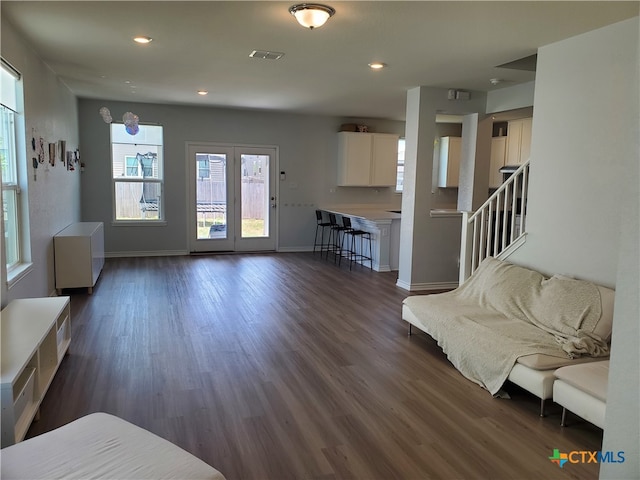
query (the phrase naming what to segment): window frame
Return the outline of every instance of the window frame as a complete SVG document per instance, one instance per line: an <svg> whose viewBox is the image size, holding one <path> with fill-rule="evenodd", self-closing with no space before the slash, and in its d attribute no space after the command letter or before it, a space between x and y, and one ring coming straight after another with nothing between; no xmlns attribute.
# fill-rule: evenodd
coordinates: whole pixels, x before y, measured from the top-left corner
<svg viewBox="0 0 640 480"><path fill-rule="evenodd" d="M166 225L164 192L164 164L163 160L164 140L164 128L159 125L140 125L140 130L136 136L131 136L131 142L114 140L114 128L125 128L123 123L114 122L110 125L111 145L111 172L112 210L112 226L151 226ZM118 185L134 184L139 182L144 193L145 184L157 185L158 196L157 201L157 216L144 219L145 209L141 218L118 218ZM152 167L151 176L144 176L144 167L138 163L138 176L128 175L128 168L127 159L131 157L139 161L137 157L142 152L156 153L155 163ZM145 129L160 127L160 143L152 143L144 139ZM130 154L117 154L113 145L132 145L139 151L136 155ZM116 159L121 157L123 164L122 175L116 175ZM120 133L119 138L124 138Z"/></svg>
<svg viewBox="0 0 640 480"><path fill-rule="evenodd" d="M26 192L28 188L26 174L26 148L25 139L19 135L24 134L23 97L22 74L3 59L1 59L2 91L1 103L2 127L4 131L1 135L7 139L8 143L3 150L7 152L6 159L7 163L2 169L2 201L3 223L2 227L4 247L2 249L3 268L6 269L6 282L9 289L28 273L32 271L29 218ZM12 216L12 220L5 222L5 215ZM7 235L11 235L11 241L7 241ZM11 197L10 202L6 197ZM10 229L4 228L11 225Z"/></svg>
<svg viewBox="0 0 640 480"><path fill-rule="evenodd" d="M402 194L403 190L404 172L405 158L406 140L403 136L398 139L398 156L396 166L396 180L395 193Z"/></svg>

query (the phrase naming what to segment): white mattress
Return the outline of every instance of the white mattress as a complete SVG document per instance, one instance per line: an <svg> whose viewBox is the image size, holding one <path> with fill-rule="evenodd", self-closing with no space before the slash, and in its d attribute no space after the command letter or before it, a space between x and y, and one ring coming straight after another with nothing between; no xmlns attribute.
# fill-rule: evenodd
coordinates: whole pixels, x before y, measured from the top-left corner
<svg viewBox="0 0 640 480"><path fill-rule="evenodd" d="M96 413L81 418L55 430L0 450L1 475L2 480L17 479L141 479L197 479L224 480L224 476L206 463L170 442L119 418L105 413Z"/></svg>

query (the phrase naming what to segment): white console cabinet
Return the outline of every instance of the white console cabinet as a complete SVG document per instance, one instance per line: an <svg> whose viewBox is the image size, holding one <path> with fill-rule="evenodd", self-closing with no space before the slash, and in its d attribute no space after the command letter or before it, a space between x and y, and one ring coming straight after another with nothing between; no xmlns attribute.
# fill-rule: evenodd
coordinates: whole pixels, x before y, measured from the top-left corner
<svg viewBox="0 0 640 480"><path fill-rule="evenodd" d="M55 272L56 289L60 295L63 288L74 288L87 287L90 295L104 265L104 231L102 222L80 222L69 226L54 236Z"/></svg>
<svg viewBox="0 0 640 480"><path fill-rule="evenodd" d="M1 321L1 409L1 444L2 448L20 441L25 437L31 423L38 413L39 407L71 342L70 306L69 297L60 297L18 299L11 302L2 310Z"/></svg>

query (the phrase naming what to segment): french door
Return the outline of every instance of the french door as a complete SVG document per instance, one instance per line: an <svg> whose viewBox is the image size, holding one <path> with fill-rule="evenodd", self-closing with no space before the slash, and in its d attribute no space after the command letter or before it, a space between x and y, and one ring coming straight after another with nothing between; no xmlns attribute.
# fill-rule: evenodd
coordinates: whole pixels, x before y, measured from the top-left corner
<svg viewBox="0 0 640 480"><path fill-rule="evenodd" d="M231 146L227 145L188 143L187 148L189 171L190 248L191 252L242 251L267 251L276 249L276 177L277 149L273 147Z"/></svg>

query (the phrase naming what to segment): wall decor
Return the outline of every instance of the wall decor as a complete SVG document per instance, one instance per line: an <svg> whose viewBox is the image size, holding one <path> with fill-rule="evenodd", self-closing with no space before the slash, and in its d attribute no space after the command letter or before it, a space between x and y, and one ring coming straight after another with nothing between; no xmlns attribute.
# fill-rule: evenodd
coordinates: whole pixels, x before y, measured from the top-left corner
<svg viewBox="0 0 640 480"><path fill-rule="evenodd" d="M51 166L55 166L56 152L56 144L54 143L49 143L49 163Z"/></svg>
<svg viewBox="0 0 640 480"><path fill-rule="evenodd" d="M39 138L37 145L37 154L39 163L44 163L45 161L44 138L40 137Z"/></svg>
<svg viewBox="0 0 640 480"><path fill-rule="evenodd" d="M103 119L105 123L112 123L112 117L110 111L107 107L101 107L99 111L99 112Z"/></svg>
<svg viewBox="0 0 640 480"><path fill-rule="evenodd" d="M126 112L123 116L123 122L125 125L125 129L128 134L132 135L136 135L139 131L139 116L131 112Z"/></svg>
<svg viewBox="0 0 640 480"><path fill-rule="evenodd" d="M66 166L68 171L73 171L75 170L74 161L74 152L70 151L66 151Z"/></svg>
<svg viewBox="0 0 640 480"><path fill-rule="evenodd" d="M59 149L60 161L65 164L66 156L66 141L64 140L59 140Z"/></svg>

